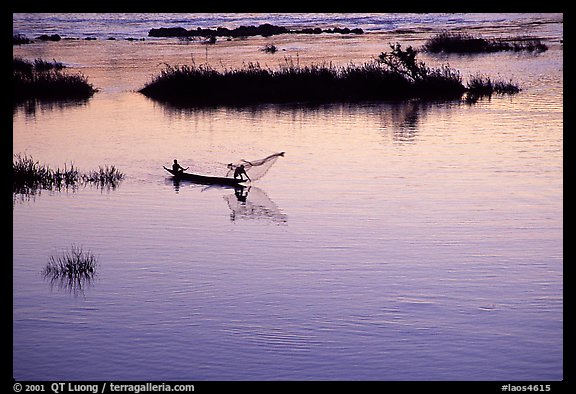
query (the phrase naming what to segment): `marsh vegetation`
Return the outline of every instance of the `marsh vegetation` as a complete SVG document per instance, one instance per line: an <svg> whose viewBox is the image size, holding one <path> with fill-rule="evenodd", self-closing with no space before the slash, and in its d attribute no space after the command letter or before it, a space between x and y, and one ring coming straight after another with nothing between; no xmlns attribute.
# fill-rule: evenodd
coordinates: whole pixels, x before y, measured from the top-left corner
<svg viewBox="0 0 576 394"><path fill-rule="evenodd" d="M13 57L13 97L15 101L23 101L29 99L54 100L71 99L85 99L90 97L97 91L84 75L80 74L70 74L64 71L65 66L61 63L54 60L51 62L40 59L36 59L31 61L16 57Z"/></svg>
<svg viewBox="0 0 576 394"><path fill-rule="evenodd" d="M428 39L422 48L424 52L435 53L459 53L464 54L500 52L501 51L513 51L542 52L548 49L546 45L542 43L541 39L532 37L519 37L508 39L488 39L474 36L468 33L446 32L442 32Z"/></svg>
<svg viewBox="0 0 576 394"><path fill-rule="evenodd" d="M69 165L64 164L64 169L59 168L53 169L44 164L42 165L29 156L17 154L13 156L13 170L12 174L13 184L13 193L24 194L32 194L41 189L48 190L60 190L63 188L70 188L74 189L83 184L93 184L103 188L116 188L125 175L114 166L101 166L96 170L92 170L87 173L80 172L72 163Z"/></svg>
<svg viewBox="0 0 576 394"><path fill-rule="evenodd" d="M277 68L264 67L257 63L249 63L241 68L218 70L208 64L196 65L169 65L139 91L148 97L160 101L178 105L250 104L260 103L307 102L348 102L374 100L399 100L415 98L430 100L445 100L460 99L469 88L464 85L459 71L447 65L435 68L431 67L416 59L418 52L411 47L402 50L401 44L391 45L391 50L380 54L377 59L360 65L349 64L344 66L336 66L331 63L315 64L303 66L288 58ZM510 89L494 90L495 84L488 85L479 90L475 83L476 94L509 93L518 93ZM497 86L505 85L500 82Z"/></svg>

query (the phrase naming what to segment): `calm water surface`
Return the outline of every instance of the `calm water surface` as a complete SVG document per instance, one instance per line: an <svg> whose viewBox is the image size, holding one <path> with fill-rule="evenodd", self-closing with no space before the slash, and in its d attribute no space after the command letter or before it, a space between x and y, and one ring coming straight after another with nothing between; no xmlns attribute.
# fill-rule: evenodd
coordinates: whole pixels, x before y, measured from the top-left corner
<svg viewBox="0 0 576 394"><path fill-rule="evenodd" d="M388 49L389 38L419 46L430 34L419 30L398 37L380 29L360 37L272 37L287 52L272 58L259 50L270 40L259 37L207 46L175 40L120 41L65 41L13 47L16 56L59 60L84 73L101 91L87 102L14 109L13 150L55 167L71 162L83 171L114 163L127 177L114 191L89 187L57 192L44 190L33 196L13 196L13 375L18 380L559 380L563 379L563 303L562 143L563 58L560 23L531 27L549 39L550 50L539 55L503 54L433 58L421 55L428 64L449 63L466 77L479 72L518 82L524 90L516 96L494 97L469 105L459 102L260 105L242 108L175 109L156 103L135 92L162 68L162 63L212 62L215 67L240 66L243 62L260 61L271 66L282 63L284 54L300 61L362 62ZM198 174L225 175L228 162L261 158L278 151L286 151L264 178L253 183L244 202L229 188L181 183L176 186L161 168L175 158ZM90 250L98 257L97 277L80 288L45 279L41 272L50 258L74 244ZM481 32L508 34L493 20Z"/></svg>

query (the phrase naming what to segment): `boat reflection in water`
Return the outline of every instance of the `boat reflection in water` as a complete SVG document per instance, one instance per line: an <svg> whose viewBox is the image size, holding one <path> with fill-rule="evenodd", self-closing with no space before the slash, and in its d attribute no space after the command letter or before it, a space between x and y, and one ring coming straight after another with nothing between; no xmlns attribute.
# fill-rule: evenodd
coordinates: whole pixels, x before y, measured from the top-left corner
<svg viewBox="0 0 576 394"><path fill-rule="evenodd" d="M234 184L210 183L192 180L184 178L172 176L167 179L166 184L171 183L174 187L176 193L180 192L181 186L189 185L194 186L198 186L202 187L202 191L215 188L218 189L243 189L248 187L242 184Z"/></svg>

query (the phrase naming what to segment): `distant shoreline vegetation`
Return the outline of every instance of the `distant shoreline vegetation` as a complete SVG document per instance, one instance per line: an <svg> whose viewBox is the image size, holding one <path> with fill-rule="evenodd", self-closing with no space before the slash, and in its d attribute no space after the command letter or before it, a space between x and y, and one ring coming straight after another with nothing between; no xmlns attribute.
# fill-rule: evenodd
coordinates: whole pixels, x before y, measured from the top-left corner
<svg viewBox="0 0 576 394"><path fill-rule="evenodd" d="M13 34L13 45L21 45L33 43L33 41L24 35L22 34Z"/></svg>
<svg viewBox="0 0 576 394"><path fill-rule="evenodd" d="M88 81L86 77L80 74L76 74L72 75L62 71L66 67L61 63L55 61L51 62L40 59L30 61L17 57L13 57L13 97L15 101L23 101L29 99L60 100L63 99L87 99L99 90L95 88Z"/></svg>
<svg viewBox="0 0 576 394"><path fill-rule="evenodd" d="M49 41L53 42L57 42L63 40L68 41L79 40L90 41L94 41L98 39L93 36L87 36L83 38L73 37L63 37L58 34L43 34L36 37L36 40L43 42ZM13 45L18 45L31 44L35 42L26 36L22 34L13 34ZM145 38L126 37L124 40L131 41L145 41ZM115 37L109 37L105 40L115 41L118 39Z"/></svg>
<svg viewBox="0 0 576 394"><path fill-rule="evenodd" d="M417 98L430 100L459 99L466 93L471 97L487 96L494 93L511 94L519 92L520 88L512 82L491 81L489 77L475 76L467 86L463 84L459 71L446 66L431 68L416 60L417 51L408 46L405 51L397 44L391 46L391 52L382 52L376 60L359 65L335 66L331 64L301 66L288 59L278 69L264 68L258 63L250 63L242 68L219 71L208 65L194 65L166 66L160 74L138 91L149 98L177 105L201 105L303 102L348 102L374 100L399 100Z"/></svg>
<svg viewBox="0 0 576 394"><path fill-rule="evenodd" d="M219 37L239 38L257 36L268 37L283 34L340 34L344 35L353 34L357 35L365 33L362 28L342 28L338 27L323 29L318 27L314 28L290 29L280 26L265 23L258 26L242 26L230 29L225 27L219 27L214 29L197 27L196 29L186 29L182 27L163 27L150 29L148 33L148 37L165 38L172 38L170 37L184 38L201 37L215 39ZM64 38L57 34L43 34L35 38L40 41L54 41L79 39L77 38ZM35 42L22 34L13 34L13 45L21 45ZM83 40L96 40L96 37L84 37ZM125 40L144 40L144 38L137 39L130 37ZM109 37L108 40L115 40L115 37Z"/></svg>
<svg viewBox="0 0 576 394"><path fill-rule="evenodd" d="M265 23L258 26L241 26L237 28L230 29L223 27L219 27L215 29L206 28L186 29L182 27L164 27L151 29L148 34L149 37L230 37L232 38L258 36L269 37L274 35L287 34L319 34L324 33L335 34L364 34L362 28L340 28L338 27L325 29L317 28L305 28L297 30L292 30L285 27L272 25L273 24Z"/></svg>

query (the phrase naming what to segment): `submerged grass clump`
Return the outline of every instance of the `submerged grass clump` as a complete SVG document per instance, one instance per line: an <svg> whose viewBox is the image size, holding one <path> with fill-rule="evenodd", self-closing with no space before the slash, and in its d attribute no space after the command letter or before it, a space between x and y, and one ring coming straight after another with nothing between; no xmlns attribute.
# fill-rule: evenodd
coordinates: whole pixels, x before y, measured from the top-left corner
<svg viewBox="0 0 576 394"><path fill-rule="evenodd" d="M314 64L305 66L295 65L291 59L285 59L285 63L278 68L263 67L258 63L249 63L238 69L217 70L208 65L168 65L149 83L144 86L139 92L153 99L175 105L217 105L221 104L242 105L259 103L310 102L348 102L372 100L399 100L416 98L429 100L460 99L467 89L463 84L459 71L445 65L438 68L432 68L416 60L417 51L409 47L405 51L397 44L391 46L392 51L381 53L377 59L360 65L349 64L344 66L335 66L331 63L318 65Z"/></svg>
<svg viewBox="0 0 576 394"><path fill-rule="evenodd" d="M473 102L483 96L492 96L492 94L515 94L521 91L519 86L511 81L506 82L502 81L494 81L488 76L480 74L472 75L467 83L467 94L466 101Z"/></svg>
<svg viewBox="0 0 576 394"><path fill-rule="evenodd" d="M110 166L100 167L98 171L93 170L85 174L81 173L73 164L65 165L63 170L59 168L53 169L46 165L42 165L31 157L24 155L16 154L13 158L13 193L26 194L31 194L40 189L53 190L59 190L63 188L75 188L82 184L95 184L100 187L110 187L115 188L124 177L125 175L114 166Z"/></svg>
<svg viewBox="0 0 576 394"><path fill-rule="evenodd" d="M512 51L543 52L549 48L538 38L526 37L517 37L513 39L506 40L502 39L487 39L471 35L466 33L446 32L442 32L433 36L427 40L422 49L427 52L432 53L438 53L442 52L449 53L487 53L505 51Z"/></svg>
<svg viewBox="0 0 576 394"><path fill-rule="evenodd" d="M268 53L274 54L274 53L278 51L278 49L276 45L272 44L266 44L262 49L263 52Z"/></svg>
<svg viewBox="0 0 576 394"><path fill-rule="evenodd" d="M65 165L64 170L58 168L55 170L46 165L41 165L38 161L34 161L32 157L18 155L14 155L13 166L13 192L24 193L28 193L36 189L59 189L62 187L76 187L80 179L78 170L71 164L69 168Z"/></svg>
<svg viewBox="0 0 576 394"><path fill-rule="evenodd" d="M109 185L112 187L116 187L120 181L124 178L124 174L117 169L114 165L110 166L106 166L104 167L100 166L98 170L91 170L88 174L84 174L82 178L85 182L89 182L96 183L102 186Z"/></svg>
<svg viewBox="0 0 576 394"><path fill-rule="evenodd" d="M85 287L91 283L96 274L96 269L98 264L96 256L89 250L85 251L81 246L72 245L70 250L65 250L59 255L53 255L49 257L48 262L42 272L44 279L48 280L52 286L57 285L59 288L67 290L75 295L83 293Z"/></svg>
<svg viewBox="0 0 576 394"><path fill-rule="evenodd" d="M34 62L15 57L13 61L13 96L16 101L34 98L48 100L75 99L83 99L91 97L97 90L90 84L85 76L81 74L69 74L63 71L64 65L54 60L50 62L40 59L35 59Z"/></svg>
<svg viewBox="0 0 576 394"><path fill-rule="evenodd" d="M72 245L71 249L63 251L61 255L55 256L54 255L50 256L44 271L45 276L58 277L73 277L88 276L92 277L95 273L97 260L94 254L90 251L84 251L82 247Z"/></svg>

